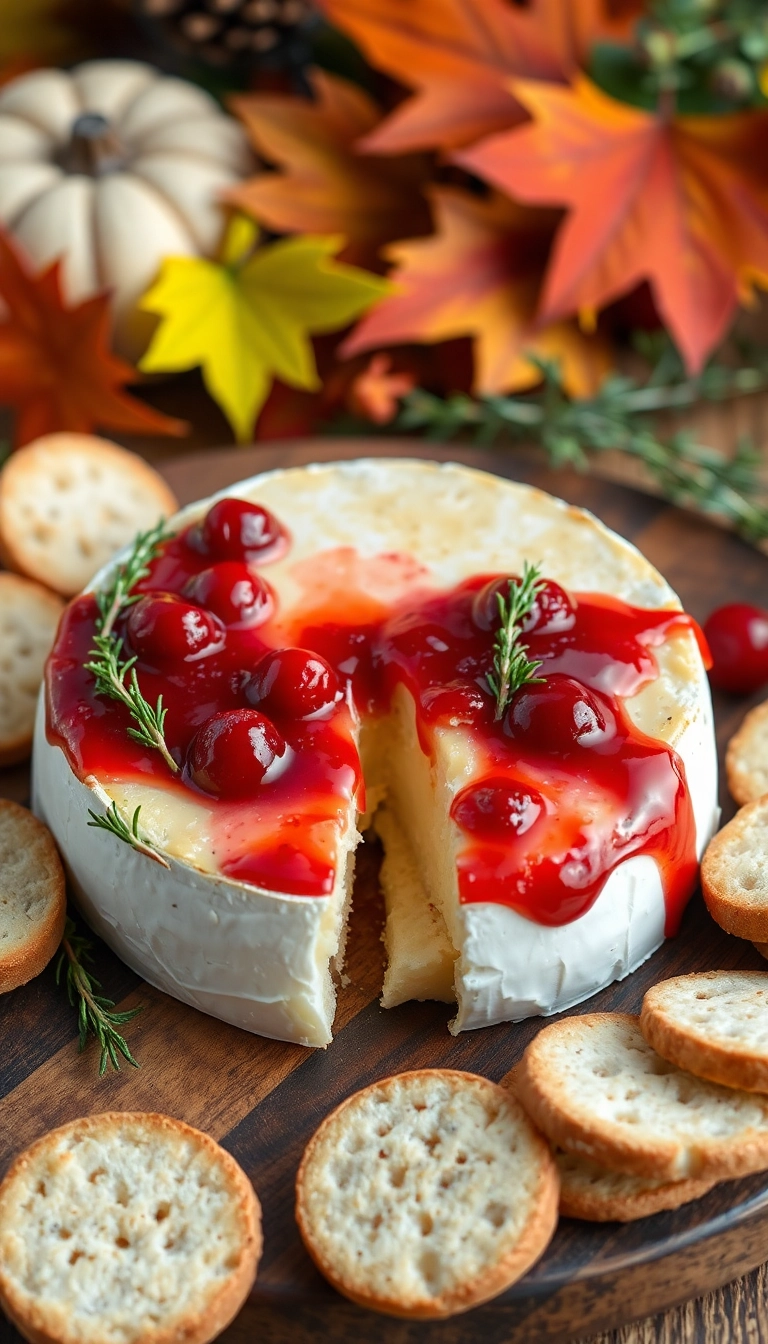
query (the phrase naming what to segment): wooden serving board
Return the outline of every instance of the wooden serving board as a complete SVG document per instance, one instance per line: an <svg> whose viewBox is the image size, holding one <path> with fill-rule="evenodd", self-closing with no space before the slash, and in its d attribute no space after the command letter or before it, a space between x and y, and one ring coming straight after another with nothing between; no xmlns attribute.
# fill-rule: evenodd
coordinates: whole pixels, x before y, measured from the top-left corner
<svg viewBox="0 0 768 1344"><path fill-rule="evenodd" d="M253 1179L264 1209L265 1251L256 1287L237 1321L224 1334L227 1344L299 1344L323 1336L338 1344L373 1339L389 1344L534 1344L580 1337L656 1312L723 1284L763 1262L768 1251L768 1176L724 1184L694 1204L629 1225L593 1225L563 1219L550 1249L529 1275L497 1300L465 1316L434 1324L393 1321L364 1312L330 1290L303 1251L293 1219L293 1181L302 1149L321 1118L349 1093L386 1074L420 1066L453 1066L500 1079L516 1061L542 1022L502 1025L453 1038L445 1027L452 1010L445 1005L413 1003L385 1013L377 1004L382 976L382 910L377 882L379 852L368 842L361 850L349 941L348 984L340 993L333 1045L322 1052L257 1038L205 1016L151 989L99 944L96 961L104 990L124 1007L141 1004L145 1010L126 1030L141 1070L126 1069L98 1081L94 1046L77 1056L75 1016L48 970L32 984L0 999L0 1170L23 1147L49 1128L82 1114L109 1109L161 1110L182 1118L223 1142ZM616 484L541 469L534 457L393 441L314 441L207 453L170 463L164 472L184 503L256 472L281 465L364 455L406 455L458 460L541 486L587 508L639 546L670 580L693 615L702 619L712 607L733 599L765 603L768 598L768 558L704 521ZM645 988L670 974L712 968L766 968L753 946L727 936L713 924L697 895L688 909L681 932L635 974L591 1000L586 1009L638 1011ZM721 750L749 703L717 697L716 712ZM29 791L26 769L0 772L0 793L23 800ZM0 1327L2 1344L19 1339L10 1326ZM722 789L725 816L733 810Z"/></svg>

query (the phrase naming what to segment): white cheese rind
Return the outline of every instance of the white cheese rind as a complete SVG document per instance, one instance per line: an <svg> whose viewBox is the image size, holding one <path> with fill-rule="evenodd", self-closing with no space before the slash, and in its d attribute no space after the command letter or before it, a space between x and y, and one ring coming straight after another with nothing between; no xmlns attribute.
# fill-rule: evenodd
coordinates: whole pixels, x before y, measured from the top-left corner
<svg viewBox="0 0 768 1344"><path fill-rule="evenodd" d="M112 835L86 826L94 795L73 773L61 748L47 741L41 700L33 759L34 807L52 829L73 876L85 917L114 950L150 983L201 1010L259 1034L315 1046L329 1043L334 1005L329 968L342 920L344 855L358 840L351 828L343 842L334 897L279 896L209 874L169 856L169 870L136 853ZM478 572L519 572L523 557L542 564L545 574L573 589L608 592L638 606L677 608L675 594L637 550L587 514L535 490L461 467L400 459L348 462L265 474L219 492L258 499L285 521L294 536L287 557L270 566L267 578L279 591L282 611L301 606L302 592L293 567L343 545L368 558L394 552L411 554L428 567L433 583L446 586ZM664 916L659 875L651 858L628 859L615 871L590 913L556 930L540 926L495 903L460 906L455 914L454 941L459 941L457 1030L570 1006L642 963L662 941ZM679 676L671 670L635 699L635 719L644 730L669 740L685 761L696 818L699 852L715 825L717 772L708 685L692 635L683 635ZM369 593L392 599L412 581L394 567L390 575L371 571ZM209 499L181 512L182 525L209 508Z"/></svg>
<svg viewBox="0 0 768 1344"><path fill-rule="evenodd" d="M168 856L168 870L107 832L88 826L88 810L104 811L92 792L72 772L62 749L46 741L44 700L40 699L33 757L33 809L51 830L64 857L84 916L93 929L129 966L155 987L206 1013L257 1034L309 1046L326 1046L330 1041L335 998L329 996L329 958L335 950L332 935L338 900L333 896L318 898L275 895L197 870Z"/></svg>

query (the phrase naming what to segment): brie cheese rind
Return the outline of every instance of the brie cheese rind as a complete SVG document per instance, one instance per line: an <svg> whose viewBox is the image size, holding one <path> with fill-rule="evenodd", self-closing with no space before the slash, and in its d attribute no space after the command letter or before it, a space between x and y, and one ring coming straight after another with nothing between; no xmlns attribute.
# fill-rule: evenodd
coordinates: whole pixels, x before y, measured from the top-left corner
<svg viewBox="0 0 768 1344"><path fill-rule="evenodd" d="M84 782L74 773L62 748L47 740L44 686L38 711L33 760L33 807L53 832L71 874L85 918L118 955L151 984L205 1012L261 1035L318 1047L330 1042L358 834L354 803L337 819L334 891L323 897L281 895L223 877L214 870L211 807L199 795L104 776ZM401 684L387 714L363 722L360 744L369 802L387 798L379 823L388 853L383 875L388 914L385 1007L412 997L458 1000L453 1032L567 1008L635 969L664 939L665 905L659 869L650 855L633 856L616 866L589 912L563 926L540 926L502 903L459 903L455 861L462 839L448 816L452 799L477 773L470 744L460 728L436 728L433 762L418 746L413 700ZM637 550L588 514L537 490L457 465L378 458L264 473L183 510L170 525L184 526L205 513L215 499L233 495L265 505L288 527L292 540L287 553L261 570L278 596L277 641L303 622L313 592L344 595L351 563L367 597L389 604L421 582L447 588L475 574L519 573L526 558L566 589L607 593L638 607L680 610L674 591ZM660 675L624 704L636 727L673 747L685 766L700 856L717 824L717 762L708 682L694 633L680 629L654 650ZM88 826L88 810L105 811L110 799L127 818L140 803L143 834L167 856L167 869L109 834ZM92 587L103 585L111 566L95 577Z"/></svg>

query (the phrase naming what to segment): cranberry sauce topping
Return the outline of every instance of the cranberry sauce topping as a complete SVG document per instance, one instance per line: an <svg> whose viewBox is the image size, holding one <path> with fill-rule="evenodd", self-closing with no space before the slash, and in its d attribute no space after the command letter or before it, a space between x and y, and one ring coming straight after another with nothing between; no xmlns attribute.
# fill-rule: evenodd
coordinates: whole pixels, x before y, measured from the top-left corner
<svg viewBox="0 0 768 1344"><path fill-rule="evenodd" d="M127 734L131 722L123 705L94 694L94 678L86 670L97 610L92 596L76 599L66 611L48 667L49 737L63 745L79 775L152 781L200 802L213 817L220 871L275 891L323 895L333 889L338 818L352 797L362 806L362 781L346 687L362 712L385 710L397 685L403 682L414 698L422 750L434 753L436 730L462 726L478 764L476 777L455 797L451 815L466 838L458 859L461 900L503 902L542 924L565 924L590 909L616 864L634 854L650 854L658 863L666 891L668 933L674 930L695 881L695 827L682 764L674 752L634 727L622 702L659 674L653 650L676 630L696 628L681 612L639 610L604 595L570 594L551 581L545 584L524 624L529 659L540 662L542 682L519 689L498 722L487 682L498 619L497 593L507 594L508 576L478 576L442 593L427 587L421 570L412 587L385 606L365 596L372 560L360 561L359 582L350 582L355 554L343 549L344 601L319 583L307 602L304 622L281 616L273 590L257 569L287 548L287 534L267 511L238 500L222 500L202 520L167 542L138 587L143 596L117 625L147 701L164 696L166 742L181 771L174 779L158 753L142 747ZM380 557L394 571L398 557Z"/></svg>

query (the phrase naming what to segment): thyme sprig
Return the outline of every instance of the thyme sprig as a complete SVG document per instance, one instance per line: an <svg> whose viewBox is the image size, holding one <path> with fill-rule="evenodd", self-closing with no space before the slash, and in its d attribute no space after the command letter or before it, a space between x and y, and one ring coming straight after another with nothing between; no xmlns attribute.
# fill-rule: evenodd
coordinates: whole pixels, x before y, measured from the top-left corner
<svg viewBox="0 0 768 1344"><path fill-rule="evenodd" d="M643 381L617 375L608 378L594 398L571 400L565 392L559 368L551 362L534 360L542 372L543 387L532 396L496 396L476 399L460 393L444 399L418 388L403 397L395 429L423 431L429 439L442 440L462 434L483 445L513 440L539 441L554 468L570 466L584 471L603 452L620 452L642 464L664 497L679 505L692 506L726 521L746 539L755 542L768 538L768 506L764 501L766 483L760 475L761 454L747 439L742 440L732 456L699 442L690 431L681 430L664 439L656 432L652 417L656 411L681 411L703 400L721 401L768 388L768 358L759 353L737 368L714 362L695 378L684 377L675 351L667 341L654 355L649 376Z"/></svg>
<svg viewBox="0 0 768 1344"><path fill-rule="evenodd" d="M79 1052L84 1051L89 1035L95 1036L100 1048L99 1076L103 1078L109 1063L116 1072L120 1069L120 1056L135 1068L139 1066L123 1036L117 1029L133 1019L141 1010L141 1006L122 1011L114 1011L114 1001L98 993L101 984L85 967L83 963L93 961L93 945L90 940L78 934L74 922L67 918L55 975L57 985L61 983L63 971L66 965L65 983L70 1004L77 1008L79 1025Z"/></svg>
<svg viewBox="0 0 768 1344"><path fill-rule="evenodd" d="M139 581L149 573L149 565L165 537L164 524L162 520L154 528L138 536L127 559L115 568L110 585L96 595L98 614L93 642L86 668L96 678L96 693L118 701L125 705L137 726L127 728L129 736L143 745L158 750L173 774L180 769L166 745L164 727L167 710L163 705L163 696L159 695L154 707L144 698L139 685L135 667L136 656L123 657L123 640L114 633L116 619L142 596L131 591Z"/></svg>
<svg viewBox="0 0 768 1344"><path fill-rule="evenodd" d="M100 828L113 834L119 839L166 868L170 867L166 859L151 843L141 836L138 827L141 805L137 806L133 814L130 824L119 814L115 801L110 801L105 814L98 814L89 808L88 813L90 819L87 824L89 827Z"/></svg>
<svg viewBox="0 0 768 1344"><path fill-rule="evenodd" d="M528 646L522 642L522 623L530 613L543 584L539 568L525 560L521 580L509 580L507 597L497 592L500 625L494 641L493 671L487 672L487 682L496 700L495 721L501 720L512 695L525 684L542 683L545 679L535 675L542 663L528 660Z"/></svg>

